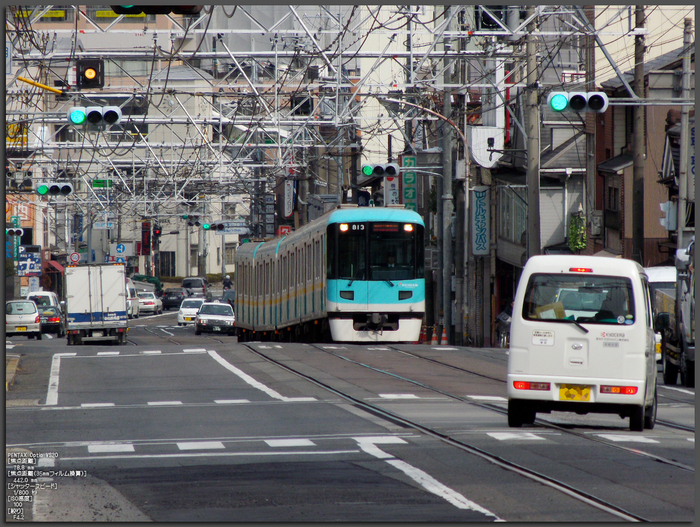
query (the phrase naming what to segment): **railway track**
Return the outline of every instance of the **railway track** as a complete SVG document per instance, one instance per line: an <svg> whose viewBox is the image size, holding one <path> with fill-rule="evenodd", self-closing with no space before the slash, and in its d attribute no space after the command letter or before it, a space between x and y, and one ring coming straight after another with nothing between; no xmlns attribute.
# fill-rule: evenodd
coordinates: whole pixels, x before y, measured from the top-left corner
<svg viewBox="0 0 700 527"><path fill-rule="evenodd" d="M381 416L391 421L420 431L462 451L478 457L509 471L558 491L568 496L624 521L645 522L649 520L592 494L577 488L561 480L546 475L493 454L459 439L450 436L418 422L357 398L324 382L301 372L257 349L252 344L244 344L252 353L285 370L350 402L360 408L373 414ZM448 395L440 390L432 390L444 395ZM450 395L454 399L465 400L457 396ZM313 346L322 351L327 351L318 346ZM356 363L365 367L369 366ZM426 386L421 383L416 384Z"/></svg>

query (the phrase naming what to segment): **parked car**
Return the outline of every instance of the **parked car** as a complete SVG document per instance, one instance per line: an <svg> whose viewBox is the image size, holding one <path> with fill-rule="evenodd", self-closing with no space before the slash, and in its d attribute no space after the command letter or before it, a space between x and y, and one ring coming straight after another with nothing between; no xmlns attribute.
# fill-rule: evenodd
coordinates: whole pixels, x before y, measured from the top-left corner
<svg viewBox="0 0 700 527"><path fill-rule="evenodd" d="M159 314L163 312L163 305L161 300L157 297L155 293L151 292L138 292L139 302L139 308L140 312L149 312L155 314Z"/></svg>
<svg viewBox="0 0 700 527"><path fill-rule="evenodd" d="M183 288L170 288L165 290L162 297L163 309L179 308L182 301L190 296L189 291Z"/></svg>
<svg viewBox="0 0 700 527"><path fill-rule="evenodd" d="M204 298L187 298L181 303L179 311L178 310L177 321L178 325L182 325L193 324L195 320L198 311L204 302Z"/></svg>
<svg viewBox="0 0 700 527"><path fill-rule="evenodd" d="M204 302L200 308L196 316L195 325L195 334L198 335L202 332L225 333L232 335L236 335L235 316L232 306L221 302Z"/></svg>
<svg viewBox="0 0 700 527"><path fill-rule="evenodd" d="M66 316L64 311L60 307L51 306L39 307L40 316L41 334L54 334L60 338L66 336Z"/></svg>
<svg viewBox="0 0 700 527"><path fill-rule="evenodd" d="M206 277L189 277L183 279L181 286L186 289L190 290L193 296L200 296L207 299L211 299L211 294L209 291L209 285L208 281Z"/></svg>
<svg viewBox="0 0 700 527"><path fill-rule="evenodd" d="M29 338L35 337L40 341L42 337L40 315L36 304L31 300L11 300L6 302L6 337L17 335L25 335Z"/></svg>
<svg viewBox="0 0 700 527"><path fill-rule="evenodd" d="M128 318L138 318L140 313L140 303L135 286L133 282L129 277L126 280L127 306L127 314Z"/></svg>

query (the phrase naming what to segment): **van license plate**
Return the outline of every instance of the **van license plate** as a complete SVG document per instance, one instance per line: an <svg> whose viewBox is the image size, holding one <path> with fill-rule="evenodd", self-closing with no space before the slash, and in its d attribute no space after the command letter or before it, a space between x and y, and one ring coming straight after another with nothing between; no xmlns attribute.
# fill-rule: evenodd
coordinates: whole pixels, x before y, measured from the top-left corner
<svg viewBox="0 0 700 527"><path fill-rule="evenodd" d="M27 331L27 327L23 326L20 326L15 329L18 331Z"/></svg>
<svg viewBox="0 0 700 527"><path fill-rule="evenodd" d="M564 384L560 386L559 393L559 400L566 401L590 401L590 395L591 387L587 385L576 385Z"/></svg>

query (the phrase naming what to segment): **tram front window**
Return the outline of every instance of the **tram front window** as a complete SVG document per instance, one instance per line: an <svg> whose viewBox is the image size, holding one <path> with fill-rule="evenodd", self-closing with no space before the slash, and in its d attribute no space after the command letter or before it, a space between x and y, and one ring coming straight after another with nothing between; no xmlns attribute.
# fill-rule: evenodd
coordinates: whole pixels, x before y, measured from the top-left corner
<svg viewBox="0 0 700 527"><path fill-rule="evenodd" d="M420 261L416 243L417 239L422 240L421 230L420 226L412 224L394 223L375 223L370 225L369 240L369 280L406 280L418 278L422 278L422 262L416 263Z"/></svg>
<svg viewBox="0 0 700 527"><path fill-rule="evenodd" d="M355 223L349 225L345 224L341 229L338 246L338 278L342 279L357 280L364 280L366 269L366 233L364 224Z"/></svg>

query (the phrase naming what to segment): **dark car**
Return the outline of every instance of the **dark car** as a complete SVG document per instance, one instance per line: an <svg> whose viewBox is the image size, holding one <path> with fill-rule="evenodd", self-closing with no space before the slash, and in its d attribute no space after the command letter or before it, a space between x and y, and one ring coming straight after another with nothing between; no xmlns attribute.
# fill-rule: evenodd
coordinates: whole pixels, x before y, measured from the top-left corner
<svg viewBox="0 0 700 527"><path fill-rule="evenodd" d="M183 288L190 290L192 296L202 297L206 299L211 299L211 294L209 291L209 284L207 278L203 277L189 277L183 279L181 286Z"/></svg>
<svg viewBox="0 0 700 527"><path fill-rule="evenodd" d="M47 306L43 307L39 307L41 333L44 334L50 333L55 335L60 338L66 336L66 317L64 312L60 308L53 306Z"/></svg>
<svg viewBox="0 0 700 527"><path fill-rule="evenodd" d="M222 296L221 298L221 302L226 303L227 303L233 307L235 307L235 302L236 294L235 290L233 290L229 289L229 290L224 291Z"/></svg>
<svg viewBox="0 0 700 527"><path fill-rule="evenodd" d="M162 298L163 309L168 309L172 308L179 309L180 305L184 299L189 297L190 295L188 290L183 288L169 288L164 291Z"/></svg>

